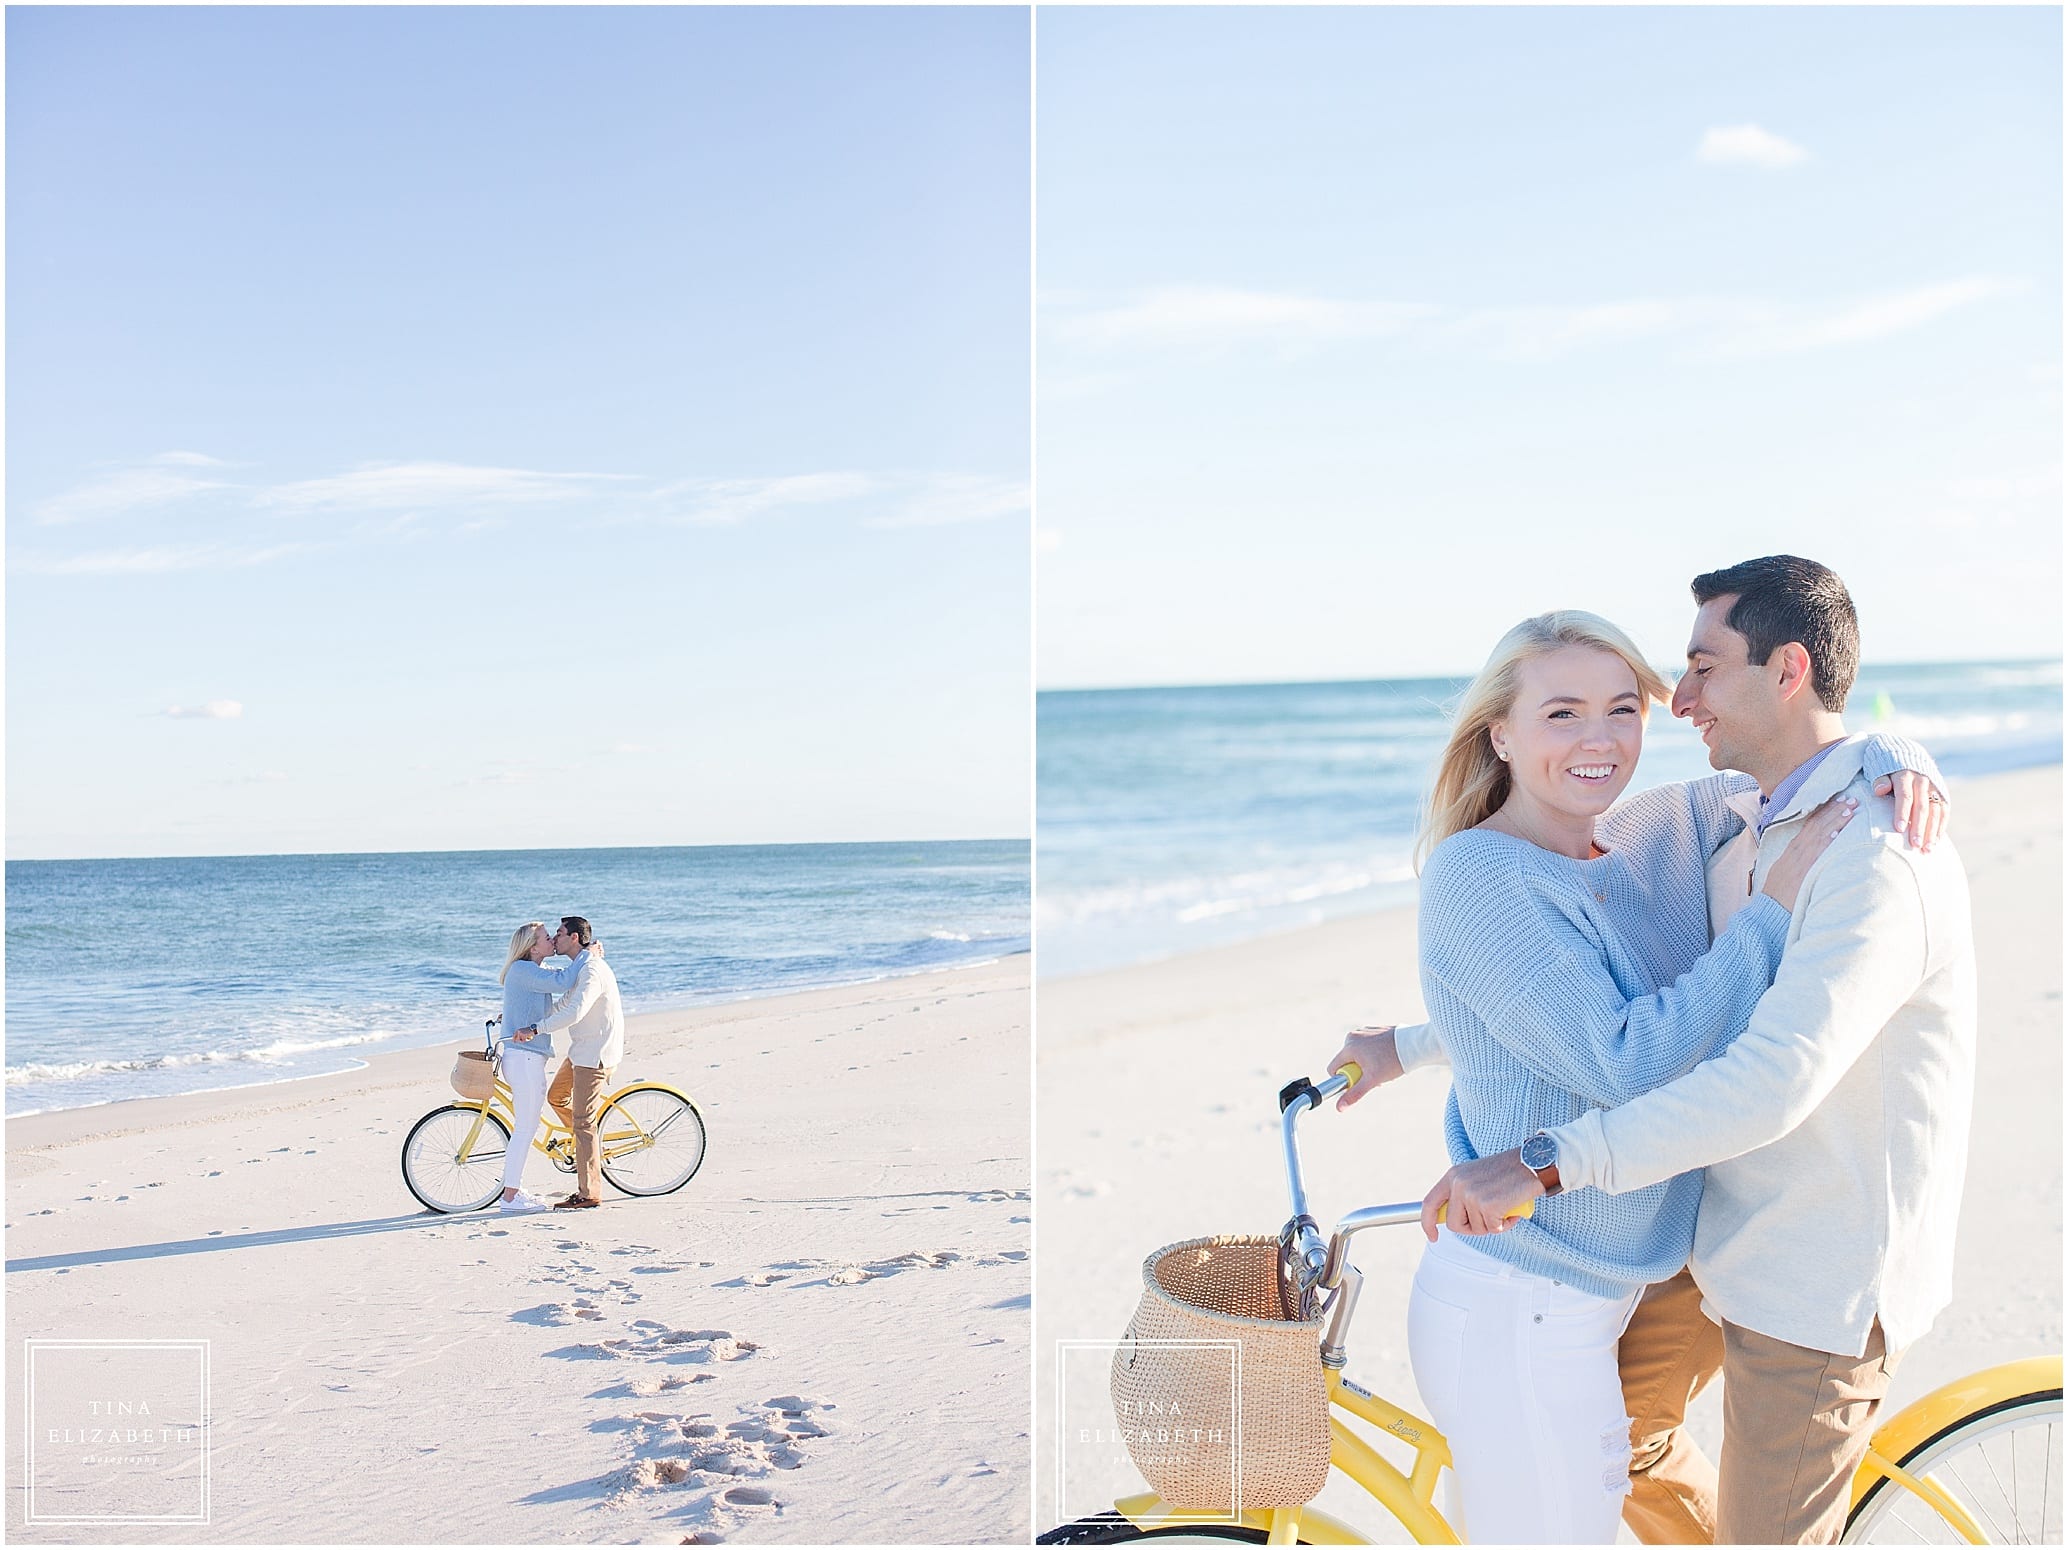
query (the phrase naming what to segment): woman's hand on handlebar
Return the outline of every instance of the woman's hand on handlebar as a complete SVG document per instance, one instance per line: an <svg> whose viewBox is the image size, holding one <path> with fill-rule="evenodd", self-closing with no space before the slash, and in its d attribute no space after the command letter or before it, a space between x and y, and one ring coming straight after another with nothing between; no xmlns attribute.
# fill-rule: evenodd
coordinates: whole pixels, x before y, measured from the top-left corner
<svg viewBox="0 0 2068 1550"><path fill-rule="evenodd" d="M1802 884L1809 871L1856 812L1857 801L1842 794L1828 799L1810 813L1769 870L1761 891L1773 898L1792 913Z"/></svg>
<svg viewBox="0 0 2068 1550"><path fill-rule="evenodd" d="M1358 1079L1338 1097L1336 1106L1339 1111L1347 1108L1378 1087L1403 1075L1404 1071L1397 1052L1394 1025L1360 1028L1346 1035L1343 1047L1329 1064L1328 1071L1331 1076L1352 1063L1362 1069Z"/></svg>

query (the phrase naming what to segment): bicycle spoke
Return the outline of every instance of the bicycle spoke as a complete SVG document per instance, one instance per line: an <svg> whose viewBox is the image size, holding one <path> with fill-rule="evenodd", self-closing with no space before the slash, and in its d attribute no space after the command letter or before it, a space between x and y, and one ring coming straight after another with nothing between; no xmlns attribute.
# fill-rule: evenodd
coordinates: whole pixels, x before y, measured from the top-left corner
<svg viewBox="0 0 2068 1550"><path fill-rule="evenodd" d="M1961 1470L1959 1460L1955 1458L1947 1460L1955 1476L1965 1489L1969 1499L1962 1504L1980 1512L1988 1521L1989 1527L1999 1542L2006 1542L2001 1529L1995 1518L1980 1501L1973 1486ZM1961 1499L1956 1495L1955 1500Z"/></svg>
<svg viewBox="0 0 2068 1550"><path fill-rule="evenodd" d="M2053 1454L2054 1428L2050 1423L2046 1429L2043 1485L2040 1516L2039 1531L2044 1536L2047 1519L2047 1507L2050 1499L2051 1463Z"/></svg>
<svg viewBox="0 0 2068 1550"><path fill-rule="evenodd" d="M2017 1455L2016 1440L2014 1435L2010 1452L2010 1469L2012 1485L2012 1509L2014 1525L2018 1533L2018 1543L2027 1543L2022 1523L2017 1518L2019 1495L2018 1490Z"/></svg>

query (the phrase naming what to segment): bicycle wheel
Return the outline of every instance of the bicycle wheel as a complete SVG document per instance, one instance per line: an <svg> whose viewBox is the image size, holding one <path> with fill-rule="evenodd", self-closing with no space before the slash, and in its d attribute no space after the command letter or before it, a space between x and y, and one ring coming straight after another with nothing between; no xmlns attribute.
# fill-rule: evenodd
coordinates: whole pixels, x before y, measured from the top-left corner
<svg viewBox="0 0 2068 1550"><path fill-rule="evenodd" d="M402 1147L402 1172L409 1190L420 1202L433 1211L451 1214L483 1209L500 1195L509 1134L507 1126L492 1110L485 1115L479 1107L453 1104L426 1113L411 1129ZM459 1153L471 1132L475 1138L464 1159Z"/></svg>
<svg viewBox="0 0 2068 1550"><path fill-rule="evenodd" d="M1932 1480L1961 1506L1993 1543L2037 1544L2062 1543L2062 1501L2068 1487L2061 1460L2062 1393L2055 1389L2012 1397L1961 1418L1895 1461L1907 1474ZM1843 1543L1959 1544L1967 1541L1928 1501L1884 1476L1863 1497L1850 1514Z"/></svg>
<svg viewBox="0 0 2068 1550"><path fill-rule="evenodd" d="M603 1176L617 1189L635 1196L658 1196L681 1188L699 1170L705 1154L706 1137L702 1119L689 1099L672 1089L654 1085L627 1089L612 1097L597 1122Z"/></svg>
<svg viewBox="0 0 2068 1550"><path fill-rule="evenodd" d="M1118 1512L1093 1515L1058 1527L1036 1537L1036 1545L1112 1545L1151 1540L1168 1543L1269 1543L1266 1531L1255 1527L1231 1524L1188 1525L1143 1530ZM1296 1543L1311 1543L1303 1538Z"/></svg>

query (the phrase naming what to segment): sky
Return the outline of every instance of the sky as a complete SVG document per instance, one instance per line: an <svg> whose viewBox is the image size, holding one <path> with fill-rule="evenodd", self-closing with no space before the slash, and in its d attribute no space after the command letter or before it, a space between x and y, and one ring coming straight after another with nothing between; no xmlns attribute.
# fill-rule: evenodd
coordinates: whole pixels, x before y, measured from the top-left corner
<svg viewBox="0 0 2068 1550"><path fill-rule="evenodd" d="M1044 687L1320 680L1471 672L1508 625L1549 607L1587 607L1621 623L1661 663L1683 655L1695 573L1764 553L1804 553L1837 568L1855 594L1869 662L2055 657L2061 646L2061 17L2058 8L1062 8L1041 9L1037 25L1037 676Z"/></svg>
<svg viewBox="0 0 2068 1550"><path fill-rule="evenodd" d="M1029 832L1029 38L1023 9L15 8L6 18L8 856L27 857L1010 837Z"/></svg>

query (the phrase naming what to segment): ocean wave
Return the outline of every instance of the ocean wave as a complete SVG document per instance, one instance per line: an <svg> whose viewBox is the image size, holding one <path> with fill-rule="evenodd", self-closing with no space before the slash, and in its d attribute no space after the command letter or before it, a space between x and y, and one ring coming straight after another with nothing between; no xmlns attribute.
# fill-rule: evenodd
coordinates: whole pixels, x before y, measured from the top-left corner
<svg viewBox="0 0 2068 1550"><path fill-rule="evenodd" d="M1994 713L1978 712L1951 714L1906 713L1898 709L1886 719L1875 722L1871 730L1884 730L1921 740L1975 740L2013 738L2023 741L2036 732L2051 731L2059 735L2059 716L2039 717L2024 711Z"/></svg>
<svg viewBox="0 0 2068 1550"><path fill-rule="evenodd" d="M392 1040L404 1036L389 1029L323 1039L279 1039L267 1045L247 1050L210 1049L127 1058L68 1062L30 1063L5 1068L5 1086L12 1087L48 1082L73 1081L96 1076L121 1075L236 1062L274 1064L308 1054Z"/></svg>
<svg viewBox="0 0 2068 1550"><path fill-rule="evenodd" d="M1310 869L1277 869L1208 877L1193 876L1152 881L1143 880L1084 889L1043 888L1038 900L1042 926L1086 924L1104 919L1158 917L1184 925L1242 913L1269 911L1319 902L1410 881L1415 873L1407 859L1383 858L1360 865L1333 865Z"/></svg>

